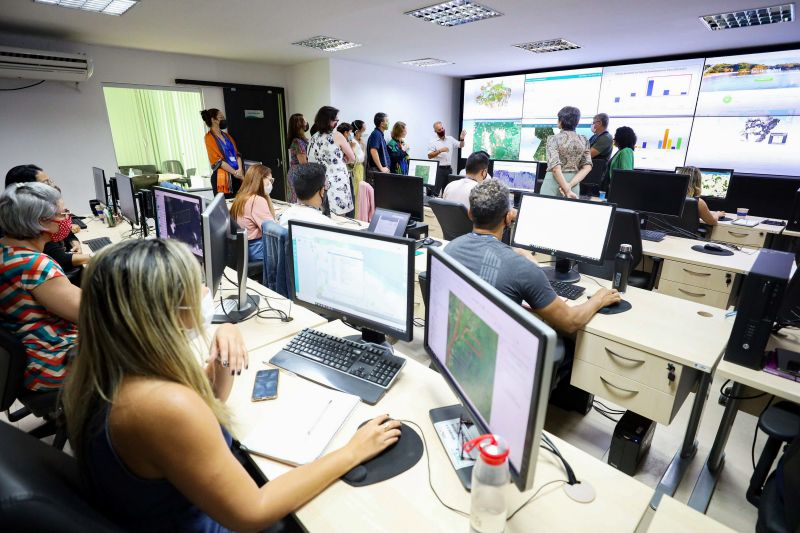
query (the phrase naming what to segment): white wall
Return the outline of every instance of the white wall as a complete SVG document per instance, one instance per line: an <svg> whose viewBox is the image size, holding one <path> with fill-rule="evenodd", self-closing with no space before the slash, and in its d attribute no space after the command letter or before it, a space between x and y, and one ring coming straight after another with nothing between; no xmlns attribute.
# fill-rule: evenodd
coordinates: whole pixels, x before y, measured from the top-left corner
<svg viewBox="0 0 800 533"><path fill-rule="evenodd" d="M79 85L50 82L25 90L0 93L0 180L11 166L31 162L43 167L62 188L66 203L74 212L88 212L88 200L94 196L90 166L105 168L107 175L114 172L117 166L101 83L120 83L172 87L176 78L286 87L286 67L212 59L201 57L76 44L67 42L35 39L0 33L0 44L44 50L87 53L94 61L94 74L90 80ZM204 107L224 108L221 88L203 88ZM29 83L24 80L0 79L0 88L18 87Z"/></svg>
<svg viewBox="0 0 800 533"><path fill-rule="evenodd" d="M331 59L331 105L340 109L339 118L347 123L359 118L367 123L367 132L373 131L373 115L378 112L388 113L391 127L396 121L406 122L408 133L407 139L412 157L426 159L428 144L435 136L432 125L437 120L443 121L448 134L458 138L458 111L460 86L457 79L440 75L336 59ZM385 136L389 140L389 131Z"/></svg>
<svg viewBox="0 0 800 533"><path fill-rule="evenodd" d="M313 124L315 114L320 107L331 104L331 67L329 59L322 59L291 66L287 68L287 89L290 96L287 111L289 116L295 113L301 113L309 123Z"/></svg>

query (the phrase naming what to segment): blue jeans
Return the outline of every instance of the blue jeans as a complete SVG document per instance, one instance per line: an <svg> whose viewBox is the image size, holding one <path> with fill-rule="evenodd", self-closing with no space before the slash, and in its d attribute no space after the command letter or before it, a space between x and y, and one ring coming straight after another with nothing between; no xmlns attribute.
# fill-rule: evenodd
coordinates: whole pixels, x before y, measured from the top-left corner
<svg viewBox="0 0 800 533"><path fill-rule="evenodd" d="M257 238L259 239L248 240L248 253L249 259L247 260L251 263L256 262L261 262L263 259L263 254L264 250L263 246L263 242L261 238Z"/></svg>

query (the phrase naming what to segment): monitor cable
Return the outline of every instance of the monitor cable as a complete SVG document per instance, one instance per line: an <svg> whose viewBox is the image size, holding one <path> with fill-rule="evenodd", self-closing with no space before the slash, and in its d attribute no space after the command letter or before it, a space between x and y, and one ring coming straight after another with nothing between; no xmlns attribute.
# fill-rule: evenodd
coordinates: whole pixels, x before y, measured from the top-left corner
<svg viewBox="0 0 800 533"><path fill-rule="evenodd" d="M590 503L596 498L596 492L592 485L587 482L578 480L572 468L554 444L546 434L542 432L542 440L546 446L540 446L549 450L561 460L568 478L567 482L563 488L568 497L579 503Z"/></svg>

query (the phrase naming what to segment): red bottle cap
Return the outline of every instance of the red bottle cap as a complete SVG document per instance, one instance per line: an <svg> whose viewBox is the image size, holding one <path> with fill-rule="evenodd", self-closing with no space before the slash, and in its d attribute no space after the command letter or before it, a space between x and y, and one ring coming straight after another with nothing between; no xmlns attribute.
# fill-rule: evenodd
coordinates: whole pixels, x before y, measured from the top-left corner
<svg viewBox="0 0 800 533"><path fill-rule="evenodd" d="M505 463L509 454L509 447L503 439L491 434L485 434L469 441L464 444L464 451L470 453L477 445L479 449L481 457L487 464L495 466Z"/></svg>

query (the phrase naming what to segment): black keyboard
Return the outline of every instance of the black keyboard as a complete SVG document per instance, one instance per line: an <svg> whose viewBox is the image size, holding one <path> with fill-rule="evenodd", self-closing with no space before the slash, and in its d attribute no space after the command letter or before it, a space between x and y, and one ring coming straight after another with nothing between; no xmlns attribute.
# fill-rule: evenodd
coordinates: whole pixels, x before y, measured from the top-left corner
<svg viewBox="0 0 800 533"><path fill-rule="evenodd" d="M566 298L570 300L576 300L585 292L585 288L580 286L558 281L550 281L551 286L558 296Z"/></svg>
<svg viewBox="0 0 800 533"><path fill-rule="evenodd" d="M277 354L270 360L271 364L285 369L305 378L341 391L359 396L365 402L371 405L376 404L393 383L406 361L392 354L390 350L379 345L357 342L309 329L305 329L298 334Z"/></svg>
<svg viewBox="0 0 800 533"><path fill-rule="evenodd" d="M762 224L780 226L785 226L787 222L780 220L778 220L766 219L761 222Z"/></svg>
<svg viewBox="0 0 800 533"><path fill-rule="evenodd" d="M652 230L641 230L641 236L643 240L658 242L662 241L666 237L666 233Z"/></svg>
<svg viewBox="0 0 800 533"><path fill-rule="evenodd" d="M112 244L111 240L107 237L101 237L84 241L82 242L89 247L92 252L97 252L103 248L107 246Z"/></svg>

